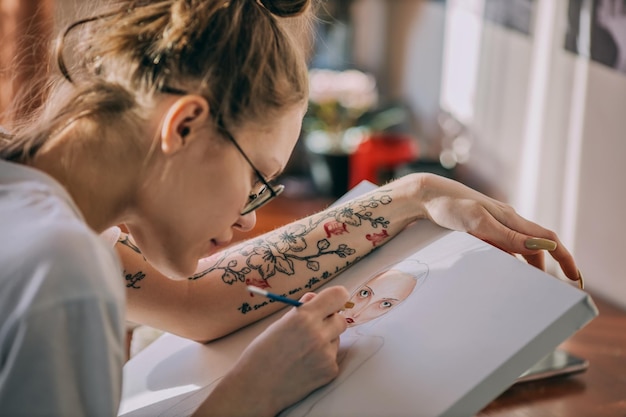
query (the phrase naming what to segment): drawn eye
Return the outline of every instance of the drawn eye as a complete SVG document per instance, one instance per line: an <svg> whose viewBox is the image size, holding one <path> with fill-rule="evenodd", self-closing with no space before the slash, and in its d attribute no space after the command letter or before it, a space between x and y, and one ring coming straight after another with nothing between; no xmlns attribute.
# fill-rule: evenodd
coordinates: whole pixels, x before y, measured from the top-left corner
<svg viewBox="0 0 626 417"><path fill-rule="evenodd" d="M380 307L384 309L387 309L393 307L393 304L389 301L383 301L380 303Z"/></svg>
<svg viewBox="0 0 626 417"><path fill-rule="evenodd" d="M361 289L363 290L360 290L359 295L361 298L365 298L369 297L370 293L369 290L365 289Z"/></svg>

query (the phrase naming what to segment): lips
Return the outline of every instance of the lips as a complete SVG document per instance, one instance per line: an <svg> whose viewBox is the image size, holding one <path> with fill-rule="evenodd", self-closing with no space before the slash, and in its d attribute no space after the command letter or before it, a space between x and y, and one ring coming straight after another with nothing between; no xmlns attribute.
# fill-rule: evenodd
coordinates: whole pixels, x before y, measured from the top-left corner
<svg viewBox="0 0 626 417"><path fill-rule="evenodd" d="M204 247L202 250L201 258L205 258L211 256L215 251L218 246L217 242L213 239L212 239L204 245Z"/></svg>
<svg viewBox="0 0 626 417"><path fill-rule="evenodd" d="M207 241L203 253L202 258L211 256L218 251L228 246L231 243L232 239L232 238L225 240L211 239Z"/></svg>
<svg viewBox="0 0 626 417"><path fill-rule="evenodd" d="M355 321L351 318L347 317L346 320L347 323L349 324L353 324L354 322Z"/></svg>

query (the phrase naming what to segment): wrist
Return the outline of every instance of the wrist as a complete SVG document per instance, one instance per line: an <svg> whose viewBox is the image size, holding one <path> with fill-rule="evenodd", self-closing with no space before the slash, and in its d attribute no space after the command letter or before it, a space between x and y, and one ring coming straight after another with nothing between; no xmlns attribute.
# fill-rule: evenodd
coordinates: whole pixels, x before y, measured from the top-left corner
<svg viewBox="0 0 626 417"><path fill-rule="evenodd" d="M401 193L396 197L401 202L401 206L406 208L407 212L406 215L409 224L420 219L428 218L425 202L431 188L432 179L433 175L428 173L411 173L397 180L398 189Z"/></svg>

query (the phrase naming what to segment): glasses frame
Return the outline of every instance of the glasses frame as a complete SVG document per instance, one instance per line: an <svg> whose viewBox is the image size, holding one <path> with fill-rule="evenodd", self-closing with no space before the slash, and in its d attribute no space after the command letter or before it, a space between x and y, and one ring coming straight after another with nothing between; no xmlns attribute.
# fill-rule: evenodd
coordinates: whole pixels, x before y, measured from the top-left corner
<svg viewBox="0 0 626 417"><path fill-rule="evenodd" d="M285 186L281 184L274 186L271 185L270 181L266 180L259 170L255 166L240 146L232 134L226 128L220 116L217 116L217 126L243 157L251 168L264 188L259 193L249 195L250 200L239 213L244 216L262 207L280 195L284 190ZM165 85L163 85L158 89L161 93L177 95L185 95L189 93L183 90ZM269 190L269 194L265 194L265 190Z"/></svg>
<svg viewBox="0 0 626 417"><path fill-rule="evenodd" d="M281 184L274 186L268 181L254 165L233 136L227 129L223 127L222 123L219 123L220 129L235 147L247 162L259 180L263 187L259 193L249 195L250 200L239 213L243 216L248 214L262 207L280 195L284 190L285 186Z"/></svg>

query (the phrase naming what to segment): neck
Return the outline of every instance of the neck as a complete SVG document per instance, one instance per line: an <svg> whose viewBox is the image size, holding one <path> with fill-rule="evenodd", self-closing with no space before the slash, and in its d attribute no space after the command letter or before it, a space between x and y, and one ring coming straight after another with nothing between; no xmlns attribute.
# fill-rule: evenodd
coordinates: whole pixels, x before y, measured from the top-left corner
<svg viewBox="0 0 626 417"><path fill-rule="evenodd" d="M95 232L100 233L110 227L123 223L126 216L131 210L131 206L134 199L135 181L138 177L137 172L133 172L133 167L126 166L123 160L115 158L109 155L120 155L120 152L107 152L103 149L94 149L86 145L71 146L72 141L60 139L50 146L44 147L37 155L31 166L45 172L57 180L68 192L83 215L87 223ZM127 164L137 166L140 164Z"/></svg>

